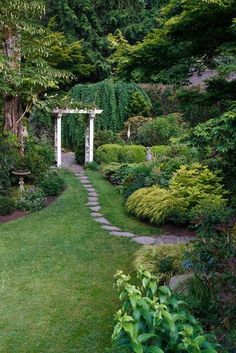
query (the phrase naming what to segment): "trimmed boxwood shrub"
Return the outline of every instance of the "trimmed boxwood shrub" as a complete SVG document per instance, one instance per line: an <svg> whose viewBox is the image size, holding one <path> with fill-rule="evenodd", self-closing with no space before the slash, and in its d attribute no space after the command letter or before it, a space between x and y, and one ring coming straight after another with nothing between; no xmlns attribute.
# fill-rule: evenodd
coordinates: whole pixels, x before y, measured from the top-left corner
<svg viewBox="0 0 236 353"><path fill-rule="evenodd" d="M146 159L146 149L144 146L136 145L125 145L127 146L123 146L121 152L122 150L122 155L120 161L120 162L133 163L140 163L145 161Z"/></svg>
<svg viewBox="0 0 236 353"><path fill-rule="evenodd" d="M96 152L96 158L99 163L103 163L107 164L115 162L117 162L117 164L120 160L120 156L122 155L122 146L117 144L106 144L99 147Z"/></svg>
<svg viewBox="0 0 236 353"><path fill-rule="evenodd" d="M99 163L103 163L107 164L112 163L138 163L142 162L146 160L146 148L142 146L137 145L133 145L123 146L116 144L107 144L100 146L97 150L96 154L96 158Z"/></svg>
<svg viewBox="0 0 236 353"><path fill-rule="evenodd" d="M1 216L8 215L13 213L15 209L15 204L13 200L11 198L7 197L0 196L0 214Z"/></svg>

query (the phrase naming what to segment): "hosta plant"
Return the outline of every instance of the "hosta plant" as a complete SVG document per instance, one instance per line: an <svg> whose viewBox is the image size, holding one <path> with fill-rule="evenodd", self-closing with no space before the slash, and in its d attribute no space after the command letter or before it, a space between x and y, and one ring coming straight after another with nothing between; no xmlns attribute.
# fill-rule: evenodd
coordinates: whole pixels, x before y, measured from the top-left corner
<svg viewBox="0 0 236 353"><path fill-rule="evenodd" d="M204 334L202 327L195 318L191 314L183 302L165 286L159 286L157 278L148 272L144 272L140 270L138 273L139 286L136 286L130 283L131 277L123 274L123 272L118 272L116 276L118 289L120 293L119 297L122 303L122 308L116 313L116 323L112 337L113 346L119 348L124 348L131 353L216 353L217 344L216 344L213 336Z"/></svg>

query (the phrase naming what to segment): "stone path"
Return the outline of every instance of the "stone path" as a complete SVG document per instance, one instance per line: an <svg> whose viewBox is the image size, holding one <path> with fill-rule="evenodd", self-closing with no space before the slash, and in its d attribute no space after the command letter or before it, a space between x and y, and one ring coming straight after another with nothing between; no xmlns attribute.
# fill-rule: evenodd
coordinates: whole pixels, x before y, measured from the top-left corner
<svg viewBox="0 0 236 353"><path fill-rule="evenodd" d="M135 234L128 232L122 231L120 228L113 225L106 219L102 213L101 208L99 202L99 196L92 184L90 182L89 178L86 176L84 168L75 162L74 153L70 152L66 153L62 153L62 162L63 166L74 172L75 176L79 179L83 186L88 192L88 201L86 205L90 210L90 213L94 220L100 224L103 229L107 230L110 235L115 236L127 237L140 244L146 244L155 245L160 244L181 243L185 243L190 241L193 237L182 236L180 237L172 235L164 235L156 237L144 236L139 236Z"/></svg>

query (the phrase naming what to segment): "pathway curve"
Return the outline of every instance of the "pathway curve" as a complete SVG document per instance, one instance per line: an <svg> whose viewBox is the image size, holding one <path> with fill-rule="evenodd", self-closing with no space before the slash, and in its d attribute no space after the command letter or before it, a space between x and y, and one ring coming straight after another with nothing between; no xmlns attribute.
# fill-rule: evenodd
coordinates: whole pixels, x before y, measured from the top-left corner
<svg viewBox="0 0 236 353"><path fill-rule="evenodd" d="M186 243L193 239L192 237L184 236L179 237L174 235L163 235L156 238L149 236L139 236L135 234L128 232L122 231L120 228L113 225L106 219L102 213L101 207L99 203L99 196L89 179L86 175L84 168L80 165L76 164L73 152L68 152L66 153L62 153L62 163L64 167L72 171L75 175L81 182L88 193L88 201L86 205L90 210L91 215L96 222L100 223L102 228L108 231L109 234L113 236L119 236L132 238L132 240L138 243L143 244L148 244L152 245L159 244L182 243Z"/></svg>

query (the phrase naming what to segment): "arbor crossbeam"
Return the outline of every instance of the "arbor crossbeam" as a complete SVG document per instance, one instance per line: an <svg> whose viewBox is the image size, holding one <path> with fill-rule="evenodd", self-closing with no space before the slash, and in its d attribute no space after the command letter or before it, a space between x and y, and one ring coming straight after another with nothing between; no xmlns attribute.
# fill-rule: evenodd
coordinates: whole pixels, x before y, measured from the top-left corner
<svg viewBox="0 0 236 353"><path fill-rule="evenodd" d="M53 113L56 117L55 128L55 149L56 155L57 167L61 167L62 162L61 159L61 120L63 115L72 114L83 114L87 115L86 123L85 144L85 163L93 162L94 152L94 122L96 115L100 114L104 111L96 108L94 109L81 109L59 108L53 109Z"/></svg>

